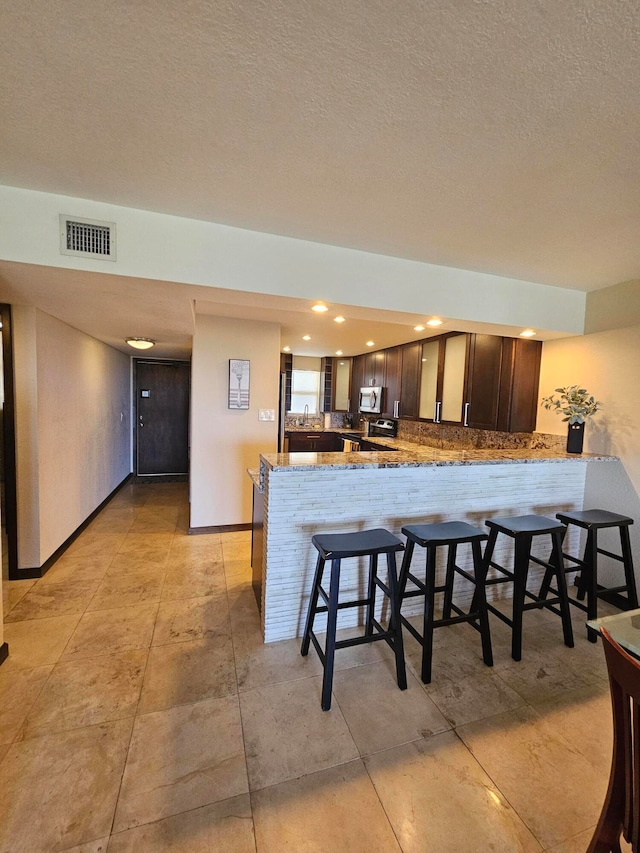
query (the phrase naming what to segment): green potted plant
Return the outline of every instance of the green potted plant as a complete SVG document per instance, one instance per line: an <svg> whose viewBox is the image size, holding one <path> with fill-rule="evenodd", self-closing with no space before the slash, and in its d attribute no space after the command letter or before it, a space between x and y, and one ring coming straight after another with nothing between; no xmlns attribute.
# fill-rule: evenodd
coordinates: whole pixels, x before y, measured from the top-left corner
<svg viewBox="0 0 640 853"><path fill-rule="evenodd" d="M588 391L575 385L560 388L556 388L554 393L542 399L541 404L544 408L563 415L563 421L568 423L567 452L572 453L581 453L583 448L584 430L585 421L600 411L601 405Z"/></svg>

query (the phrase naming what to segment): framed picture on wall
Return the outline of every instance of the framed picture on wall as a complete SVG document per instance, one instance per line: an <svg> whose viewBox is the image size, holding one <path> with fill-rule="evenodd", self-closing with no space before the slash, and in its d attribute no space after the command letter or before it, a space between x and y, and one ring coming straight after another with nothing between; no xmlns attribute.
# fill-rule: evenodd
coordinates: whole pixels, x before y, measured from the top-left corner
<svg viewBox="0 0 640 853"><path fill-rule="evenodd" d="M229 382L228 409L249 409L249 394L250 364L249 360L229 359Z"/></svg>

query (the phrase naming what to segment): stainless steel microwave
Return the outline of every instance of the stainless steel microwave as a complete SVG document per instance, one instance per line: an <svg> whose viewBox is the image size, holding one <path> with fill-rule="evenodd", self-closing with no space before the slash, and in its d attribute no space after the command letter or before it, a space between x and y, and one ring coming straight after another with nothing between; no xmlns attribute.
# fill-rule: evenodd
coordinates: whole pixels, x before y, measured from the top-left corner
<svg viewBox="0 0 640 853"><path fill-rule="evenodd" d="M380 413L382 400L382 387L376 386L369 386L360 388L359 403L359 411L367 413Z"/></svg>

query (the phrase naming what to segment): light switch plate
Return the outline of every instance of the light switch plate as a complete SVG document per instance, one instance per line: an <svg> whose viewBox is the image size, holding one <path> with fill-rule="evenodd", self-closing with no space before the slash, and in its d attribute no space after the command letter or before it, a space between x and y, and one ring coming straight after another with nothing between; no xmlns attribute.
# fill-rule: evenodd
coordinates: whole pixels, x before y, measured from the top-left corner
<svg viewBox="0 0 640 853"><path fill-rule="evenodd" d="M271 409L259 409L259 421L275 421L275 410Z"/></svg>

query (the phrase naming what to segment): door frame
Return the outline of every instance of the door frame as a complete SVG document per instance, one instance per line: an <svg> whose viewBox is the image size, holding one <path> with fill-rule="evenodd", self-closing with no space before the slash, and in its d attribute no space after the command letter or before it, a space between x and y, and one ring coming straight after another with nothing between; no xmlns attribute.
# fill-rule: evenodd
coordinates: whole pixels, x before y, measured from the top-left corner
<svg viewBox="0 0 640 853"><path fill-rule="evenodd" d="M131 409L132 413L132 439L133 453L132 458L133 478L141 482L165 481L185 481L185 474L150 474L138 475L137 470L138 440L138 405L137 390L138 364L165 364L192 366L189 359L168 359L156 358L134 357L133 362L132 401ZM191 392L189 383L189 402Z"/></svg>
<svg viewBox="0 0 640 853"><path fill-rule="evenodd" d="M3 446L5 487L5 499L2 509L7 537L8 555L8 580L16 580L23 577L18 570L17 490L16 452L15 445L15 396L11 305L0 302L0 318L2 322L2 341L4 400Z"/></svg>

